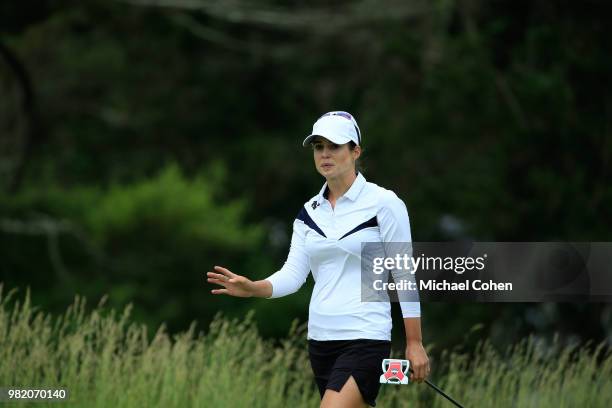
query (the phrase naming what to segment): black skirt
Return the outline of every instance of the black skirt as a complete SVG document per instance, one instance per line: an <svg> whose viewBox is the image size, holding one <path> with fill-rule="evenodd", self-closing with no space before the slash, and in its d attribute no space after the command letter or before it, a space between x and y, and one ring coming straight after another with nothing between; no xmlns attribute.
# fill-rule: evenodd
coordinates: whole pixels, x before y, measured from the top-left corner
<svg viewBox="0 0 612 408"><path fill-rule="evenodd" d="M376 405L375 401L380 388L379 378L382 373L382 360L390 357L391 342L383 340L359 339L355 340L338 340L324 341L308 340L309 354L311 365L320 394L322 399L326 389L340 391L348 379L352 375L356 382L365 402L372 406Z"/></svg>

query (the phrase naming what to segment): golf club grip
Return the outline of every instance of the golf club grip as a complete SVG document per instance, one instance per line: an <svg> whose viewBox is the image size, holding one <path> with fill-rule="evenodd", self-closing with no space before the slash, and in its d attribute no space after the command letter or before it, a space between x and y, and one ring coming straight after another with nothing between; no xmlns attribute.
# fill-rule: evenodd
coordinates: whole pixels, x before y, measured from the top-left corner
<svg viewBox="0 0 612 408"><path fill-rule="evenodd" d="M424 382L433 389L452 403L456 406L460 408L464 408L464 407L448 395L433 383L426 379L425 378ZM412 369L410 367L409 371L410 373L414 373Z"/></svg>

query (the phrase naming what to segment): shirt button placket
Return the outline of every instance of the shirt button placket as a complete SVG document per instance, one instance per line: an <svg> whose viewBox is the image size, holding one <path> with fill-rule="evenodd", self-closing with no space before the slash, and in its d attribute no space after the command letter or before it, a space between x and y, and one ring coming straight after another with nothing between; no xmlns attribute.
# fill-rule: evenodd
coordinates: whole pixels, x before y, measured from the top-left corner
<svg viewBox="0 0 612 408"><path fill-rule="evenodd" d="M339 202L337 199L335 207L332 210L332 220L333 236L334 240L337 240L339 238L337 234L336 211L337 213Z"/></svg>

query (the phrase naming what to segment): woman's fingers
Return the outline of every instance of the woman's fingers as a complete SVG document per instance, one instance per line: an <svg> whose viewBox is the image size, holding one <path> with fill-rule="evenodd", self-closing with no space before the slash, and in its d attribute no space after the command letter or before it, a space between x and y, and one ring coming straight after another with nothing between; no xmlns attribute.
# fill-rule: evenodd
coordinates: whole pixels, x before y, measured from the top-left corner
<svg viewBox="0 0 612 408"><path fill-rule="evenodd" d="M421 366L418 364L416 364L412 366L412 368L414 371L414 380L420 382L421 379L423 374Z"/></svg>
<svg viewBox="0 0 612 408"><path fill-rule="evenodd" d="M215 279L222 281L228 281L230 278L225 275L212 272L207 272L207 276L210 278Z"/></svg>
<svg viewBox="0 0 612 408"><path fill-rule="evenodd" d="M412 380L417 382L421 382L428 376L429 372L429 367L428 362L416 362L412 367L412 372L413 370L412 376Z"/></svg>
<svg viewBox="0 0 612 408"><path fill-rule="evenodd" d="M230 278L233 278L237 275L225 268L220 266L214 266L214 269L218 272L219 272Z"/></svg>
<svg viewBox="0 0 612 408"><path fill-rule="evenodd" d="M207 280L209 283L221 285L221 286L226 287L227 281L225 281L218 279L212 278L208 278Z"/></svg>
<svg viewBox="0 0 612 408"><path fill-rule="evenodd" d="M225 275L208 272L207 274L208 278L208 282L212 283L223 284L225 287L225 284L230 283L241 283L241 281L240 277L233 277L231 278Z"/></svg>
<svg viewBox="0 0 612 408"><path fill-rule="evenodd" d="M219 266L214 266L215 272L207 271L207 279L208 283L220 285L224 289L215 289L210 292L214 294L223 294L240 297L248 297L253 296L252 289L249 285L250 281L244 277L233 273L227 269Z"/></svg>
<svg viewBox="0 0 612 408"><path fill-rule="evenodd" d="M418 365L416 368L416 381L418 382L422 382L424 378L424 369L423 365Z"/></svg>
<svg viewBox="0 0 612 408"><path fill-rule="evenodd" d="M421 379L420 374L421 376L421 371L420 364L416 361L414 359L410 361L410 376L409 378L411 382L420 382Z"/></svg>

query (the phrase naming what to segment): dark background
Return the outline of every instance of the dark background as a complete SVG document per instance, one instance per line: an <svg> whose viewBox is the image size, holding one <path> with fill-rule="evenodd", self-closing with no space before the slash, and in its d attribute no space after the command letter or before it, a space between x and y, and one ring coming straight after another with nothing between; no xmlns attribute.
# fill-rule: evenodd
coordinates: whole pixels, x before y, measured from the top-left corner
<svg viewBox="0 0 612 408"><path fill-rule="evenodd" d="M414 241L478 240L483 241L609 241L612 222L612 124L612 47L608 1L357 1L353 2L203 1L166 0L161 7L154 1L63 1L0 2L0 279L7 290L30 288L34 302L47 311L63 311L77 293L86 296L93 305L106 293L112 306L134 303L136 318L154 327L165 321L171 331L183 330L195 319L204 330L216 312L240 317L253 308L264 336L284 337L294 317L305 322L312 279L298 294L278 300L213 298L203 276L216 263L253 279L264 278L280 267L287 253L292 222L302 203L318 191L323 181L313 168L311 151L300 146L317 117L329 110L347 110L356 116L364 136L364 173L367 179L395 191L408 205ZM486 339L501 347L530 334L546 339L558 332L564 342L611 340L612 307L595 303L500 304L423 304L424 342L438 350ZM402 327L396 310L396 329Z"/></svg>

